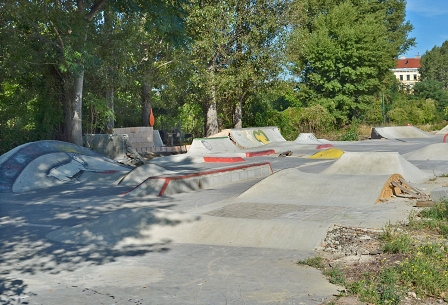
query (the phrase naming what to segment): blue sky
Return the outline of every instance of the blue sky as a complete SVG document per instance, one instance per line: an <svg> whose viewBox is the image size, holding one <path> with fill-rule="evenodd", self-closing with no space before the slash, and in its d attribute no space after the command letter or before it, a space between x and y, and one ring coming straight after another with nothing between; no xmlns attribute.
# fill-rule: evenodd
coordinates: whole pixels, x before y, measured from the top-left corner
<svg viewBox="0 0 448 305"><path fill-rule="evenodd" d="M435 46L441 46L444 41L448 40L448 0L407 0L406 16L406 20L409 20L414 27L414 29L409 36L411 37L415 37L417 45L405 54L406 57L413 57L416 55L423 55L426 51L430 51Z"/></svg>

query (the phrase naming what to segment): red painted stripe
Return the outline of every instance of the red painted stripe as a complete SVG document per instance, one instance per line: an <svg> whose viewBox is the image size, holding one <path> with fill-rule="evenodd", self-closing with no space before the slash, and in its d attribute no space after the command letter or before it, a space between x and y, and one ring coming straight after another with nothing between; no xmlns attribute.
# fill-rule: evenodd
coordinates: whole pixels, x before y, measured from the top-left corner
<svg viewBox="0 0 448 305"><path fill-rule="evenodd" d="M320 144L322 145L317 145L316 148L317 150L322 149L334 147L333 146L332 144Z"/></svg>
<svg viewBox="0 0 448 305"><path fill-rule="evenodd" d="M164 196L163 195L167 188L169 183L170 183L171 179L172 178L166 178L164 184L161 189L158 195L158 197Z"/></svg>
<svg viewBox="0 0 448 305"><path fill-rule="evenodd" d="M246 152L246 157L251 157L262 156L274 154L276 153L274 149L273 151L272 149L270 150L261 151L251 152Z"/></svg>
<svg viewBox="0 0 448 305"><path fill-rule="evenodd" d="M240 157L204 157L204 162L216 163L223 162L231 163L236 162L242 162L246 161L242 158Z"/></svg>

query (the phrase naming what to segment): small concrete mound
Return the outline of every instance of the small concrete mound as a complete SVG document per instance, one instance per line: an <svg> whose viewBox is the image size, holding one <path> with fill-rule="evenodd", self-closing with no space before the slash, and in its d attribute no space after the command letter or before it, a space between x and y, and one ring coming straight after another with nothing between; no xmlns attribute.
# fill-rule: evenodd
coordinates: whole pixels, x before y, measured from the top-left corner
<svg viewBox="0 0 448 305"><path fill-rule="evenodd" d="M224 137L202 138L195 138L192 143L188 152L187 151L187 155L205 155L227 153L241 153L242 151L232 143L228 136Z"/></svg>
<svg viewBox="0 0 448 305"><path fill-rule="evenodd" d="M78 183L87 182L98 179L100 182L111 183L118 183L119 179L132 168L124 166L89 149L70 143L58 141L39 141L25 144L18 147L5 154L0 157L0 192L20 192L34 190L69 183Z"/></svg>
<svg viewBox="0 0 448 305"><path fill-rule="evenodd" d="M149 177L157 176L174 174L174 172L167 169L159 165L150 163L137 167L124 176L122 180L118 184L125 186L136 186L140 184L144 181Z"/></svg>
<svg viewBox="0 0 448 305"><path fill-rule="evenodd" d="M312 133L300 133L298 137L294 140L294 143L301 144L314 144L319 145L324 144L328 144L331 142L325 139L317 139L316 136Z"/></svg>
<svg viewBox="0 0 448 305"><path fill-rule="evenodd" d="M88 222L70 228L66 228L49 233L46 237L55 241L72 244L95 244L118 249L128 247L132 245L151 245L173 243L220 245L225 246L288 249L295 249L312 248L318 245L318 239L312 240L307 239L312 233L319 237L325 234L326 227L322 226L318 229L305 223L295 221L275 220L267 221L263 220L225 217L215 217L204 215L182 213L160 209L141 208L129 210L121 210Z"/></svg>
<svg viewBox="0 0 448 305"><path fill-rule="evenodd" d="M384 138L388 139L411 138L429 138L433 136L427 133L420 129L414 126L396 126L394 127L376 127L372 128L371 133L371 139L379 139Z"/></svg>
<svg viewBox="0 0 448 305"><path fill-rule="evenodd" d="M237 165L229 167L217 168L207 170L181 174L164 175L148 177L135 187L122 195L143 197L146 196L159 196L190 192L211 187L255 179L263 178L273 173L271 166L267 161L262 163L253 163L245 165Z"/></svg>
<svg viewBox="0 0 448 305"><path fill-rule="evenodd" d="M398 182L402 176L398 174L388 175L325 175L301 172L298 169L290 168L278 172L264 179L237 197L237 200L242 202L275 203L302 205L325 206L354 207L367 207L375 204L384 199L392 198L393 190L389 183L392 181Z"/></svg>
<svg viewBox="0 0 448 305"><path fill-rule="evenodd" d="M446 126L437 132L435 133L439 135L444 135L448 134L448 125Z"/></svg>
<svg viewBox="0 0 448 305"><path fill-rule="evenodd" d="M434 144L431 144L413 152L408 153L403 155L403 157L407 160L427 160L434 161L439 160L448 161L448 143L438 143Z"/></svg>
<svg viewBox="0 0 448 305"><path fill-rule="evenodd" d="M397 173L403 176L405 180L413 183L425 181L433 176L424 172L406 160L397 152L345 152L339 159L320 174L333 175L359 175L389 175Z"/></svg>

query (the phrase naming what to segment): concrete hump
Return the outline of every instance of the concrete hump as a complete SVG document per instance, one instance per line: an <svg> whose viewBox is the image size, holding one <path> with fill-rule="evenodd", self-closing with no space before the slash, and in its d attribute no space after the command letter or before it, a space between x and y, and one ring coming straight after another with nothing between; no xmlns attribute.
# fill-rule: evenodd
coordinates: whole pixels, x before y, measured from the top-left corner
<svg viewBox="0 0 448 305"><path fill-rule="evenodd" d="M318 245L328 226L322 225L318 227L310 223L303 221L272 220L268 221L264 220L226 217L214 217L205 215L182 213L161 209L140 208L120 210L70 228L65 228L51 232L45 236L54 241L72 244L95 244L112 248L119 249L134 245L161 245L169 243L203 244L242 247L272 248L283 249L313 249Z"/></svg>
<svg viewBox="0 0 448 305"><path fill-rule="evenodd" d="M136 186L140 184L144 181L149 177L174 174L174 172L167 169L157 164L149 163L135 168L125 175L118 185L129 186Z"/></svg>
<svg viewBox="0 0 448 305"><path fill-rule="evenodd" d="M344 153L345 152L340 149L336 148L327 148L329 149L324 149L320 151L313 154L314 155L309 156L309 158L314 159L337 159L341 157Z"/></svg>
<svg viewBox="0 0 448 305"><path fill-rule="evenodd" d="M204 171L181 174L165 175L149 177L135 187L123 194L127 196L136 196L140 197L147 196L158 196L169 195L194 191L222 185L255 179L263 178L273 173L269 162L256 163L212 169Z"/></svg>
<svg viewBox="0 0 448 305"><path fill-rule="evenodd" d="M378 139L385 138L389 139L406 138L429 138L433 136L427 133L420 129L414 126L396 126L394 127L373 127L371 131L371 139Z"/></svg>
<svg viewBox="0 0 448 305"><path fill-rule="evenodd" d="M28 143L20 146L0 157L0 192L20 192L50 187L66 183L76 183L85 182L92 179L92 173L97 173L104 177L109 174L113 176L109 182L113 183L132 168L124 166L87 148L70 143L58 141L49 141L47 140ZM82 179L82 176L87 172L91 173Z"/></svg>
<svg viewBox="0 0 448 305"><path fill-rule="evenodd" d="M432 144L424 147L418 150L408 153L404 154L403 157L407 160L440 160L447 161L448 159L448 143L435 143L437 144Z"/></svg>
<svg viewBox="0 0 448 305"><path fill-rule="evenodd" d="M188 152L187 151L187 155L206 155L224 153L232 153L243 152L239 148L234 145L227 135L226 137L204 138L195 138L192 143Z"/></svg>
<svg viewBox="0 0 448 305"><path fill-rule="evenodd" d="M331 142L325 139L317 139L313 133L300 133L298 137L294 140L294 143L301 144L317 144L315 145L327 144L331 143Z"/></svg>
<svg viewBox="0 0 448 305"><path fill-rule="evenodd" d="M412 183L422 182L432 177L431 175L424 172L405 159L397 152L345 152L339 159L321 173L327 175L390 175L396 173L402 175L404 179Z"/></svg>
<svg viewBox="0 0 448 305"><path fill-rule="evenodd" d="M327 175L302 172L294 168L279 171L261 181L236 198L240 202L246 202L269 203L316 206L360 207L368 207L377 203L383 199L387 199L391 197L394 191L390 185L391 181L399 181L402 176L398 174L386 175Z"/></svg>
<svg viewBox="0 0 448 305"><path fill-rule="evenodd" d="M437 132L436 134L443 135L444 135L448 134L448 125L446 126Z"/></svg>
<svg viewBox="0 0 448 305"><path fill-rule="evenodd" d="M284 142L286 141L281 134L278 127L273 126L271 127L258 127L250 128L234 129L230 129L230 138L238 147L243 148L254 148L266 145L270 143L277 142Z"/></svg>

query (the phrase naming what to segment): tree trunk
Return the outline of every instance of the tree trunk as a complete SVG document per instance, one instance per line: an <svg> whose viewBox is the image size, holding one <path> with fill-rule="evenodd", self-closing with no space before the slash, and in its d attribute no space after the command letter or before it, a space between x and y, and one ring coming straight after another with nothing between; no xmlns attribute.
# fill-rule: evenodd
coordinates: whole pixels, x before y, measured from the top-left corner
<svg viewBox="0 0 448 305"><path fill-rule="evenodd" d="M151 79L149 73L143 83L141 100L142 108L141 115L142 113L142 126L149 126L149 122L150 110L152 106L151 99Z"/></svg>
<svg viewBox="0 0 448 305"><path fill-rule="evenodd" d="M242 103L240 100L235 106L233 118L234 128L242 128Z"/></svg>
<svg viewBox="0 0 448 305"><path fill-rule="evenodd" d="M216 101L216 97L215 86L212 86L211 101L209 105L208 105L206 121L206 137L213 135L219 132L218 127L217 105Z"/></svg>
<svg viewBox="0 0 448 305"><path fill-rule="evenodd" d="M82 71L77 74L75 74L73 88L73 95L71 111L69 114L70 118L69 135L70 136L69 141L73 143L81 146L83 145L82 130L82 104L83 84L84 72Z"/></svg>
<svg viewBox="0 0 448 305"><path fill-rule="evenodd" d="M111 110L113 114L114 111L114 90L111 88L107 88L106 94L106 98L108 106ZM112 131L114 127L114 117L111 117L109 121L108 121L106 125L106 129L107 133L112 133Z"/></svg>

